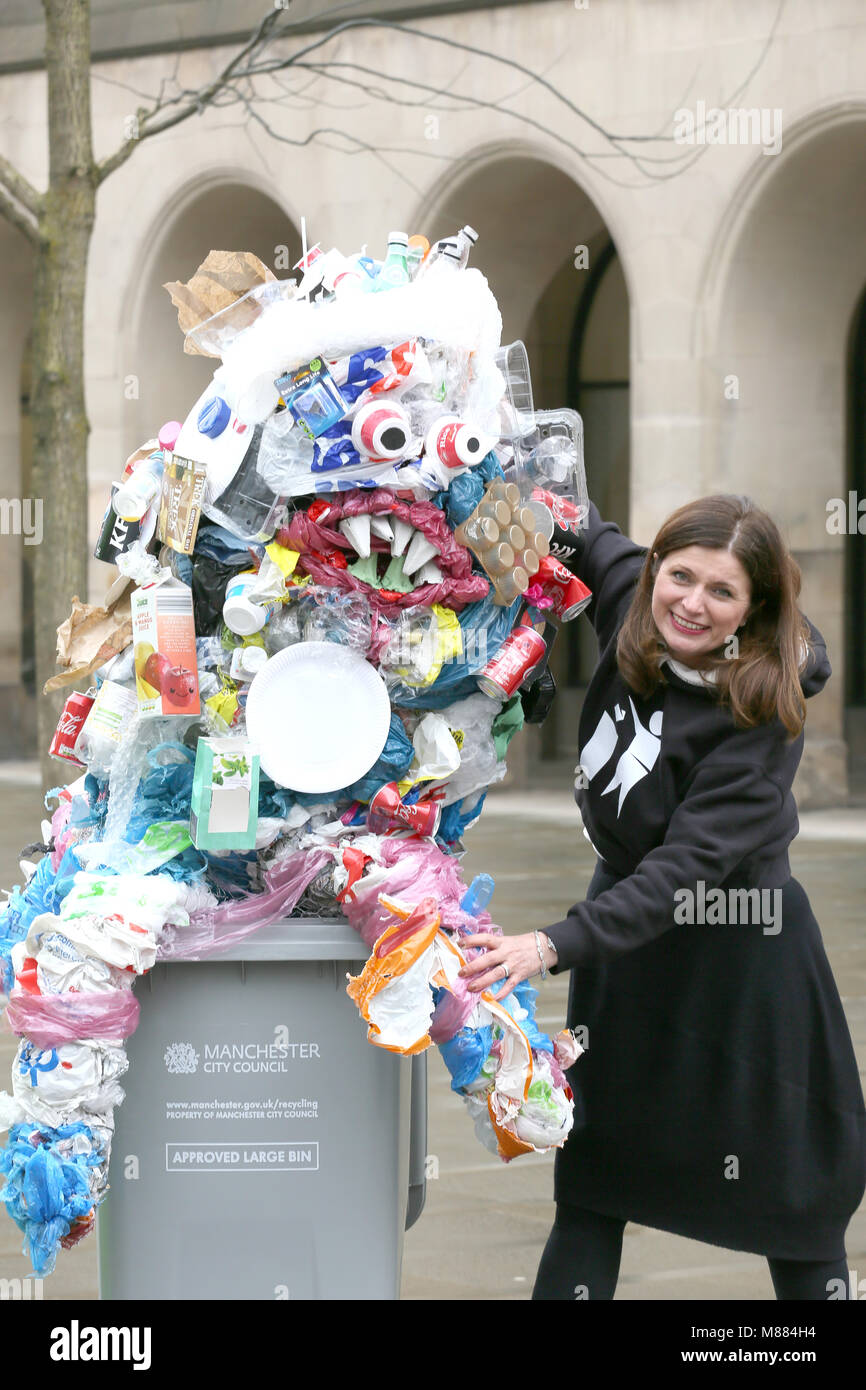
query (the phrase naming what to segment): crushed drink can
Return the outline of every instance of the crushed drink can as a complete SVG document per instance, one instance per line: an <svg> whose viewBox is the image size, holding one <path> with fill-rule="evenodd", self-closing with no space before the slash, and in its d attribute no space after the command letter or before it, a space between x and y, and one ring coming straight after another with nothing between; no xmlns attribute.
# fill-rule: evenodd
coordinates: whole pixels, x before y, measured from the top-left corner
<svg viewBox="0 0 866 1390"><path fill-rule="evenodd" d="M477 676L477 683L482 692L496 699L508 699L515 693L533 669L545 657L546 647L545 639L530 626L518 625L511 632L496 655Z"/></svg>
<svg viewBox="0 0 866 1390"><path fill-rule="evenodd" d="M533 582L540 586L546 598L551 599L553 606L549 613L561 622L567 622L579 615L592 600L592 591L562 563L550 554L541 560L538 571Z"/></svg>
<svg viewBox="0 0 866 1390"><path fill-rule="evenodd" d="M49 755L68 761L80 767L86 766L75 754L73 750L86 720L94 704L95 697L77 691L69 696L65 704L49 748Z"/></svg>
<svg viewBox="0 0 866 1390"><path fill-rule="evenodd" d="M563 497L552 493L545 489L537 487L531 492L531 499L543 502L550 510L554 518L555 523L561 528L578 534L586 518L585 508Z"/></svg>
<svg viewBox="0 0 866 1390"><path fill-rule="evenodd" d="M550 554L567 565L573 560L580 547L580 532L586 517L585 509L567 499L540 488L535 488L531 495L532 500L543 502L553 515L554 529L549 541Z"/></svg>
<svg viewBox="0 0 866 1390"><path fill-rule="evenodd" d="M104 515L99 537L94 552L94 558L110 563L115 563L119 554L126 553L141 536L142 521L130 521L120 518L114 508L113 501L118 489L118 484L112 484L111 499Z"/></svg>
<svg viewBox="0 0 866 1390"><path fill-rule="evenodd" d="M384 785L376 792L369 804L367 820L369 829L374 833L382 834L386 829L408 829L421 836L432 837L438 827L441 811L440 805L432 802L420 802L406 806L402 801L397 784L393 782Z"/></svg>

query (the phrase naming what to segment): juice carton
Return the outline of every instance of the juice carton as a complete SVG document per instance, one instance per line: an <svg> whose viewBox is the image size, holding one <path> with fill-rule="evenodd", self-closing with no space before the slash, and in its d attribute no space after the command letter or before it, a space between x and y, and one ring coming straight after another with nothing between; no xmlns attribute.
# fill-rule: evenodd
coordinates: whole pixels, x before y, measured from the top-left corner
<svg viewBox="0 0 866 1390"><path fill-rule="evenodd" d="M190 554L194 546L201 513L201 506L207 479L207 470L204 464L173 454L167 454L163 475L157 528L158 538L178 553Z"/></svg>
<svg viewBox="0 0 866 1390"><path fill-rule="evenodd" d="M258 813L258 795L260 768L259 754L249 740L237 737L217 738L203 738L198 741L191 802L190 835L196 848L250 851L255 848Z"/></svg>
<svg viewBox="0 0 866 1390"><path fill-rule="evenodd" d="M171 579L140 587L134 591L131 602L136 684L140 713L145 716L192 715L200 712L192 591L186 584Z"/></svg>

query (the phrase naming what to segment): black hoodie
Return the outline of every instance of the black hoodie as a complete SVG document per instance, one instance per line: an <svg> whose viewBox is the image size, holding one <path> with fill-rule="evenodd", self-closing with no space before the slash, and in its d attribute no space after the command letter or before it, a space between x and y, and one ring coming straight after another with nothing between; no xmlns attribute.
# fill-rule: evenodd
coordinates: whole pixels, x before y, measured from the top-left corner
<svg viewBox="0 0 866 1390"><path fill-rule="evenodd" d="M663 682L649 699L640 699L625 683L616 665L616 636L630 604L646 552L623 535L613 523L604 523L591 503L589 523L570 567L595 595L587 611L598 638L600 657L586 695L579 728L580 766L574 792L591 844L622 880L593 901L579 902L547 932L559 955L555 971L607 962L652 940L674 925L675 893L703 881L706 891L734 881L741 887L781 888L791 875L787 849L799 829L792 784L802 754L803 734L792 740L779 718L753 729L737 729L730 710L721 705L712 685L696 685L665 662ZM824 640L810 623L812 645L800 680L806 697L821 690L831 673Z"/></svg>

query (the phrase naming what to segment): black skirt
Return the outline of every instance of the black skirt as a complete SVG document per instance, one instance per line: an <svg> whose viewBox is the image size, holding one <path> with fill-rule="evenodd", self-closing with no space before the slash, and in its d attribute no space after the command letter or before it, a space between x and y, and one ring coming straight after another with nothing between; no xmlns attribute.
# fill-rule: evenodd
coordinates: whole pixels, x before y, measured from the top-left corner
<svg viewBox="0 0 866 1390"><path fill-rule="evenodd" d="M554 1166L556 1200L721 1246L780 1258L829 1261L844 1257L844 1232L866 1189L866 1112L852 1041L817 923L802 885L792 878L781 890L781 929L773 935L759 924L681 924L605 967L573 969L569 997L569 1027L581 1029L587 1050L567 1073L575 1095L575 1126ZM600 860L586 896L591 901L619 881L619 876Z"/></svg>

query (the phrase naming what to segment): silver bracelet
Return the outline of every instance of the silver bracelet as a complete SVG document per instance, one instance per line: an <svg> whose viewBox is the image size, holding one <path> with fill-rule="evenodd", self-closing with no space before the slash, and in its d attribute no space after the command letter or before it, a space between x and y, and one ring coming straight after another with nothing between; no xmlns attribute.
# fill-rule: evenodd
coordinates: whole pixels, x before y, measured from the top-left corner
<svg viewBox="0 0 866 1390"><path fill-rule="evenodd" d="M541 944L539 931L534 931L534 936L537 953L541 964L541 977L544 981L547 977L547 969L544 958L543 949Z"/></svg>

